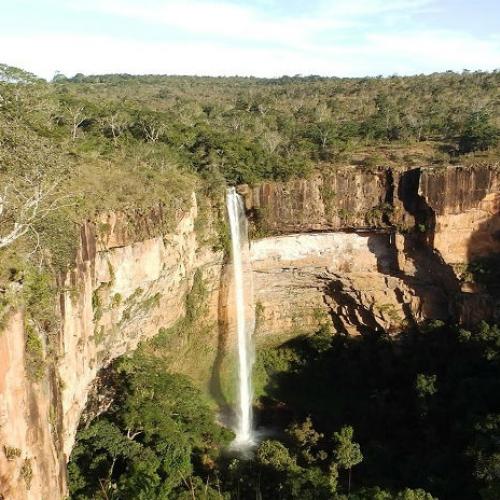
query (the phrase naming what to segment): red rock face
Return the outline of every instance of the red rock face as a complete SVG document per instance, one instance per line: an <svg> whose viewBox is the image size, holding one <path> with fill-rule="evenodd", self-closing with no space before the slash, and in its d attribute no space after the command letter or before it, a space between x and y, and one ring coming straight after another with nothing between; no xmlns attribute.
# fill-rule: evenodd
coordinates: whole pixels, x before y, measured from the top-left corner
<svg viewBox="0 0 500 500"><path fill-rule="evenodd" d="M500 167L483 165L468 168L460 167L424 168L396 171L385 168L370 170L359 167L339 168L332 173L286 182L267 182L253 187L239 186L239 192L244 196L247 210L257 236L266 236L321 231L406 230L415 228L426 235L425 239L449 263L465 262L474 256L500 251Z"/></svg>
<svg viewBox="0 0 500 500"><path fill-rule="evenodd" d="M450 316L472 322L493 314L495 309L490 297L471 284L461 285L454 271L457 266L479 256L500 253L500 170L496 166L478 166L399 170L347 167L308 179L262 184L254 187L240 186L254 230L254 258L255 296L258 307L257 335L292 334L314 329L328 321L334 330L355 335L367 328L398 329L404 321ZM106 214L82 226L80 251L72 270L60 280L65 290L60 299L61 330L58 334L59 353L42 384L29 382L24 371L24 338L22 313L18 313L0 336L0 443L20 450L20 456L9 461L0 449L0 493L9 499L62 498L66 491L65 467L89 390L98 372L114 358L135 349L140 340L155 335L160 327L169 327L184 314L184 298L198 269L207 283L210 320L224 330L231 330L231 311L226 300L227 286L222 254L199 244L195 228L196 200L187 211L164 215L161 206L147 212ZM33 476L29 491L20 473L25 460L30 460ZM217 357L217 327L211 340ZM325 233L321 239L309 233Z"/></svg>
<svg viewBox="0 0 500 500"><path fill-rule="evenodd" d="M356 167L346 167L329 174L315 176L309 179L302 179L285 182L266 182L254 187L240 186L239 191L245 198L246 207L252 220L267 234L285 234L318 231L328 231L367 228L376 224L370 220L370 209L375 216L375 209L383 209L391 190L391 184L388 170L382 168L371 171Z"/></svg>
<svg viewBox="0 0 500 500"><path fill-rule="evenodd" d="M50 376L46 379L36 382L29 380L25 372L25 350L24 321L21 312L13 313L0 337L0 441L2 445L0 452L0 491L5 499L14 499L63 498L65 491L66 475L64 458L58 449L54 436L58 436L58 423L56 418L52 388L53 381ZM23 467L31 470L33 476L29 480L23 473Z"/></svg>
<svg viewBox="0 0 500 500"><path fill-rule="evenodd" d="M194 198L191 206L179 217L174 231L158 235L154 221L142 228L142 233L133 232L141 220L133 222L122 214L109 214L99 222L87 222L82 227L80 248L73 268L61 279L60 316L61 327L57 334L58 353L53 362L48 363L48 373L39 383L30 382L25 372L24 320L21 312L17 313L5 331L0 333L0 424L0 443L20 450L20 458L8 460L0 447L0 493L8 500L65 498L67 492L66 465L71 453L77 428L92 385L99 371L116 358L135 349L140 341L155 336L160 328L170 328L185 312L185 296L192 286L195 272L201 272L208 288L207 315L217 324L218 293L223 254L199 245L194 227L198 209ZM21 472L25 460L30 460L33 477L28 489ZM216 353L217 335L212 339L214 344L212 352Z"/></svg>
<svg viewBox="0 0 500 500"><path fill-rule="evenodd" d="M261 300L262 333L293 331L299 324L312 326L316 322L314 310L335 320L337 329L355 333L365 328L397 329L403 321L453 317L468 322L491 318L495 313L495 301L476 284L460 282L457 271L476 257L500 254L500 169L496 166L479 165L471 168L456 167L424 168L394 171L382 168L371 171L356 167L341 168L324 176L317 175L308 179L274 183L268 182L252 187L240 186L239 191L245 198L248 213L254 227L254 236L268 239L268 247L279 246L275 236L292 234L305 245L305 234L315 232L353 232L375 239L382 233L378 247L393 258L391 266L370 265L360 275L342 268L332 272L335 262L325 265L325 255L312 250L307 260L292 260L287 264L277 259L255 264L264 268L257 271L257 300ZM344 257L331 249L332 259L341 261Z"/></svg>
<svg viewBox="0 0 500 500"><path fill-rule="evenodd" d="M422 171L420 186L420 192L434 212L435 216L435 231L434 246L448 263L463 263L478 257L500 252L500 169L492 167L479 166L468 169L462 168L449 168L445 170Z"/></svg>
<svg viewBox="0 0 500 500"><path fill-rule="evenodd" d="M255 289L255 300L258 305L257 336L266 342L279 335L294 335L316 331L322 325L327 326L334 332L354 335L373 330L400 331L403 325L431 317L445 319L449 316L447 296L442 289L431 282L428 275L418 271L416 263L411 258L405 259L404 265L398 264L396 244L389 234L368 233L327 232L290 235L264 238L253 242L251 249Z"/></svg>

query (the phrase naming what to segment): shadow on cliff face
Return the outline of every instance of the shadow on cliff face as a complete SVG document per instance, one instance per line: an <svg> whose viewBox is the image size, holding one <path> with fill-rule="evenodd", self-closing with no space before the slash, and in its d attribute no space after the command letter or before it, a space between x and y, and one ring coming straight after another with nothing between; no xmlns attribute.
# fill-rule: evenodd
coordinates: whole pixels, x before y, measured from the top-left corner
<svg viewBox="0 0 500 500"><path fill-rule="evenodd" d="M417 168L402 173L398 187L398 198L403 204L404 209L413 216L415 223L416 240L428 247L433 248L434 244L434 236L436 225L436 217L434 211L419 193L421 169Z"/></svg>
<svg viewBox="0 0 500 500"><path fill-rule="evenodd" d="M500 213L497 213L478 227L469 239L467 257L468 263L464 273L465 289L460 298L460 320L466 324L473 324L483 320L500 321Z"/></svg>
<svg viewBox="0 0 500 500"><path fill-rule="evenodd" d="M468 241L468 262L467 273L470 280L479 285L479 289L462 291L462 283L452 266L446 263L434 246L436 229L436 213L425 198L420 192L422 171L418 168L401 173L397 187L397 197L403 205L405 212L413 217L413 227L401 233L402 245L396 249L396 232L389 236L385 246L381 245L379 236L369 236L368 246L377 259L378 272L398 278L421 299L421 314L424 318L463 321L469 325L483 319L499 318L500 268L500 206L493 206L494 215L474 232ZM439 198L439 193L446 193L446 180L444 175L436 175L432 180L432 195L438 210L444 208L446 201ZM488 187L483 181L479 188L480 196L457 188L453 191L459 200L462 195L471 207L477 206L484 196L488 194ZM400 292L398 300L402 305L407 322L414 323L413 313L409 304L405 302L404 298ZM354 318L365 324L366 312L360 311L358 306L346 302L345 306L355 310ZM397 252L402 252L407 263L400 266ZM394 192L388 194L388 201L394 207ZM389 248L393 254L388 258L387 254ZM339 290L334 290L336 296L340 296ZM374 326L372 320L367 325Z"/></svg>
<svg viewBox="0 0 500 500"><path fill-rule="evenodd" d="M378 310L380 306L387 306L386 302L392 300L392 297L384 300L384 290L380 288L380 277L370 271L365 274L361 290L356 287L356 281L350 284L349 275L349 270L346 270L344 275L338 278L334 275L328 277L325 287L325 296L332 299L335 305L334 310L327 300L325 304L331 308L330 317L334 328L337 333L349 334L348 329L353 327L360 335L367 335L375 331L384 331L386 323ZM390 237L388 233L377 232L370 234L362 233L367 241L367 246L376 258L378 272L384 275L396 276L397 260L390 243ZM406 319L411 318L411 311L408 304L406 304L399 290L394 290L394 294L404 310ZM381 299L377 305L377 298Z"/></svg>
<svg viewBox="0 0 500 500"><path fill-rule="evenodd" d="M469 264L468 270L476 282L483 286L487 292L497 299L500 299L500 196L496 208L497 213L478 227L478 228L471 236L468 243L468 252L467 256Z"/></svg>
<svg viewBox="0 0 500 500"><path fill-rule="evenodd" d="M221 414L224 420L230 420L234 417L234 413L225 396L222 385L222 377L224 362L227 352L227 334L228 330L227 323L227 304L229 291L227 286L228 280L227 276L229 259L226 254L223 263L219 283L218 318L218 330L217 353L211 371L209 386L210 393L219 406Z"/></svg>
<svg viewBox="0 0 500 500"><path fill-rule="evenodd" d="M343 319L356 328L359 334L365 335L378 330L382 330L381 325L379 325L373 313L362 304L360 300L356 300L349 292L353 291L344 290L344 286L342 282L333 278L329 280L325 290L325 294L333 299L338 306L342 311ZM347 335L348 331L346 327L339 317L338 312L332 311L330 315L331 320L336 332Z"/></svg>
<svg viewBox="0 0 500 500"><path fill-rule="evenodd" d="M416 269L415 278L425 283L432 283L440 287L446 296L450 307L449 311L450 317L455 317L453 306L456 296L460 290L460 285L452 267L444 261L440 255L434 248L434 242L436 227L436 215L433 209L419 193L421 169L413 169L402 174L398 190L398 196L407 212L413 216L415 223L413 230L408 232L404 238L404 253L413 260ZM444 193L444 185L442 188Z"/></svg>
<svg viewBox="0 0 500 500"><path fill-rule="evenodd" d="M407 212L413 216L415 223L414 229L404 236L404 252L413 262L416 268L415 279L424 284L429 283L440 288L448 304L449 319L471 325L481 320L499 319L500 269L500 199L491 188L490 177L475 171L458 171L451 184L446 184L446 175L437 175L432 177L432 188L429 188L429 179L426 185L435 207L439 210L444 210L446 205L445 192L450 192L451 201L456 200L465 211L469 208L478 208L485 197L493 196L490 207L493 215L476 229L467 242L467 264L465 279L470 279L479 286L464 287L451 265L447 264L434 248L434 238L436 230L436 213L420 192L422 172L419 168L402 173L398 188L398 196ZM472 178L475 182L465 183L464 179ZM426 313L427 318L436 317ZM404 272L400 276L405 279Z"/></svg>
<svg viewBox="0 0 500 500"><path fill-rule="evenodd" d="M377 270L381 273L400 279L406 285L411 289L416 286L411 279L405 275L404 271L400 270L394 240L394 234L387 234L384 243L385 248L381 249L380 241L372 236L369 237L368 243L368 247L372 253L377 257ZM399 289L394 291L397 299L402 308L405 318L406 323L411 326L415 325L415 320L413 311L407 299L405 299L403 290Z"/></svg>
<svg viewBox="0 0 500 500"><path fill-rule="evenodd" d="M413 217L414 226L403 234L403 248L399 250L404 253L405 258L410 260L413 268L410 275L399 267L397 256L398 251L395 246L395 232L391 236L391 243L393 254L392 262L388 263L380 258L380 253L374 243L370 241L369 246L373 253L377 256L379 272L388 274L400 279L422 299L421 314L428 319L457 319L457 313L455 305L460 291L460 284L452 267L444 261L440 254L434 248L434 243L436 227L436 214L419 191L420 185L421 169L417 168L402 173L398 182L397 197L402 203L405 211ZM408 304L404 308L407 320L413 321L413 314Z"/></svg>
<svg viewBox="0 0 500 500"><path fill-rule="evenodd" d="M459 289L457 280L451 268L434 252L428 246L427 235L423 238L419 232L406 234L403 238L404 242L404 254L409 263L409 270L400 268L394 230L390 229L383 232L363 233L369 249L376 258L376 269L381 275L394 278L385 280L385 290L379 276L373 276L374 282L370 284L370 272L364 277L367 279L365 288L359 290L349 284L349 280L329 276L325 288L325 295L333 299L336 306L330 316L336 332L347 334L351 326L363 335L390 328L389 332L400 332L402 327L413 326L423 318L447 320L455 318L454 309L450 306L455 303L455 297ZM347 328L343 321L351 325ZM343 322L338 316L342 316Z"/></svg>

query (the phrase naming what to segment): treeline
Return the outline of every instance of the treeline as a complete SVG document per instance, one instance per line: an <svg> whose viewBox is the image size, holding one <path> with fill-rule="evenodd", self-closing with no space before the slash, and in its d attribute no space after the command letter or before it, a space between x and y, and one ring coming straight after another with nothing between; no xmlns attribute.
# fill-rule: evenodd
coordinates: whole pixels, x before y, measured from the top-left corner
<svg viewBox="0 0 500 500"><path fill-rule="evenodd" d="M487 151L498 156L500 73L466 72L459 74L449 72L409 77L361 78L284 77L278 79L185 77L149 75L77 75L71 79L57 74L52 83L43 83L30 74L4 65L0 70L2 104L0 128L9 127L9 119L15 118L20 126L30 129L32 140L40 136L66 153L85 155L88 162L110 161L117 169L124 154L136 156L137 162L171 164L207 178L236 183L304 176L316 168L327 168L333 164L420 163L463 161L458 155Z"/></svg>
<svg viewBox="0 0 500 500"><path fill-rule="evenodd" d="M203 176L219 175L230 183L255 182L264 179L284 179L294 176L303 176L318 166L359 161L378 154L381 148L405 151L400 155L378 157L378 161L409 161L418 160L447 162L462 154L496 149L499 136L499 103L500 73L466 72L459 74L448 72L410 77L362 78L285 77L277 79L188 77L184 76L76 75L71 79L58 74L40 99L52 108L43 132L58 141L67 138L80 143L81 148L112 160L124 146L130 153L142 143L150 144L162 156Z"/></svg>
<svg viewBox="0 0 500 500"><path fill-rule="evenodd" d="M255 182L262 179L283 179L293 176L302 176L318 165L339 162L350 162L357 152L376 152L377 146L398 144L410 148L429 141L435 145L435 160L442 161L461 154L495 148L498 143L498 102L499 74L481 72L456 74L451 72L426 76L375 78L357 78L285 77L278 79L185 77L113 75L89 76L78 75L70 79L57 78L56 90L60 100L83 106L86 117L78 128L87 133L98 133L95 125L101 122L100 133L114 140L124 135L140 141L165 144L177 161L204 175L216 170L230 182Z"/></svg>

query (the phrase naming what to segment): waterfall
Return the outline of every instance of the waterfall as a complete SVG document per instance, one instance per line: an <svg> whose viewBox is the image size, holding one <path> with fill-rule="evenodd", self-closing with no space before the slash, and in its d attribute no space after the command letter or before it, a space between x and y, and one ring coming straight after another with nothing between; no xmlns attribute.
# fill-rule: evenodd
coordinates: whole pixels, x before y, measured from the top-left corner
<svg viewBox="0 0 500 500"><path fill-rule="evenodd" d="M234 444L237 447L251 446L253 442L252 403L252 386L251 379L254 356L252 346L252 335L255 321L254 314L252 280L249 253L247 220L245 214L243 200L236 192L235 187L230 187L227 192L226 198L230 227L232 247L233 279L233 288L237 336L238 356L239 406L237 413L237 421L235 430L236 436Z"/></svg>

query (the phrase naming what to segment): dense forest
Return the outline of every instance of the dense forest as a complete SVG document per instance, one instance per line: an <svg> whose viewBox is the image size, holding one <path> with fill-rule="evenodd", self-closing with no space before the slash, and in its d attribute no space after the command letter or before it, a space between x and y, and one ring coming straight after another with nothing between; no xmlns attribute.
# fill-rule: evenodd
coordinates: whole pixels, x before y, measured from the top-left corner
<svg viewBox="0 0 500 500"><path fill-rule="evenodd" d="M260 350L253 377L258 386L258 421L266 433L251 462L224 450L232 434L214 423L215 413L201 393L184 377L168 373L168 367L144 347L131 358L118 362L113 371L118 392L110 411L80 431L70 466L71 489L74 499L107 498L195 498L364 499L369 500L496 499L500 496L499 456L500 328L483 323L472 331L435 321L394 338L378 331L359 339L332 335L326 328L288 342L276 348Z"/></svg>
<svg viewBox="0 0 500 500"><path fill-rule="evenodd" d="M0 64L0 183L13 186L2 198L4 234L12 238L0 243L1 248L17 246L16 252L40 262L50 257L51 266L65 266L73 257L76 223L98 211L109 209L146 208L159 203L174 211L184 205L193 188L211 196L227 183L254 183L264 179L283 179L306 176L319 169L333 169L336 165L357 164L368 168L378 165L400 166L493 161L498 158L500 72L441 73L408 77L351 78L285 77L277 79L110 75L65 77L57 74L50 84L20 69ZM26 234L22 239L10 231L16 221ZM23 200L37 198L37 215ZM6 279L4 269L0 274L2 280Z"/></svg>
<svg viewBox="0 0 500 500"><path fill-rule="evenodd" d="M56 75L50 83L17 68L0 64L0 326L14 306L26 306L27 322L48 335L58 325L53 305L60 286L54 277L73 260L81 222L107 210L142 210L161 205L168 215L186 207L192 192L223 214L221 195L227 185L294 178L350 164L368 169L385 165L397 167L498 162L500 150L500 73L472 72L366 78L285 77L277 79L110 75ZM114 362L108 374L117 390L109 411L81 427L69 466L71 496L76 499L269 499L370 499L385 500L500 499L500 329L484 322L467 330L458 325L433 322L391 336L376 331L355 339L322 329L258 353L254 376L257 386L256 415L266 434L249 461L226 450L233 434L218 422L216 404L186 377L171 372L168 364L145 342L134 355ZM28 327L27 332L28 371L35 381L43 368L40 339ZM176 222L174 216L164 220L166 231ZM224 246L222 239L209 244Z"/></svg>

